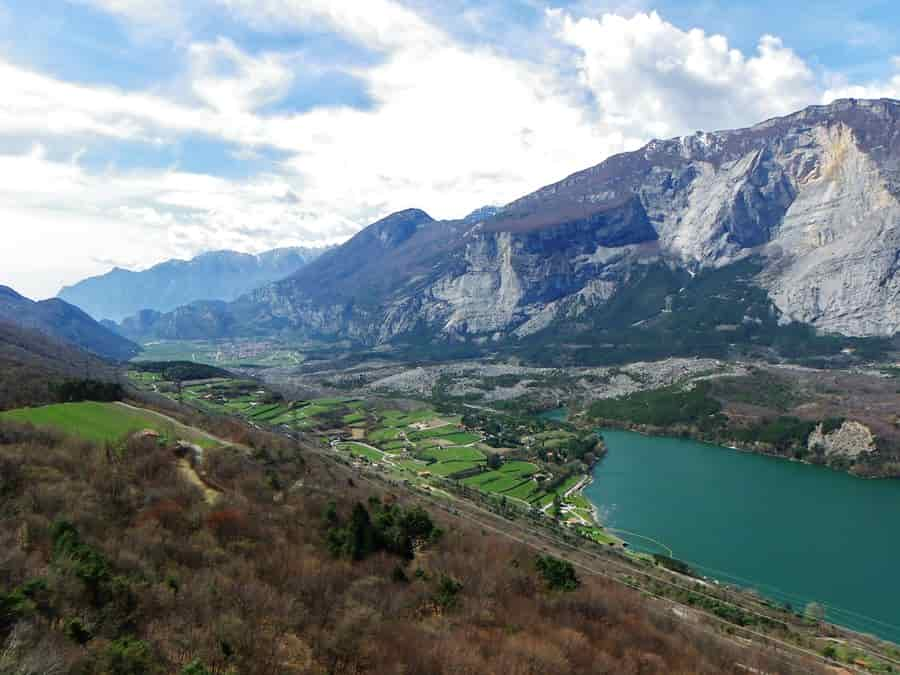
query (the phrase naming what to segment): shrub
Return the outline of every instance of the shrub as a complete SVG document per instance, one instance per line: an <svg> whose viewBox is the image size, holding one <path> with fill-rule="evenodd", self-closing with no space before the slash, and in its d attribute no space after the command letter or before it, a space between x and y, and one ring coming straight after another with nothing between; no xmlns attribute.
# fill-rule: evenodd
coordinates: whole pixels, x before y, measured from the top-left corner
<svg viewBox="0 0 900 675"><path fill-rule="evenodd" d="M83 645L90 641L93 637L91 631L86 628L82 621L78 618L73 618L66 621L64 625L64 634L76 644Z"/></svg>
<svg viewBox="0 0 900 675"><path fill-rule="evenodd" d="M442 574L434 597L434 601L437 606L443 610L449 610L455 608L458 603L458 597L463 588L462 584L451 577Z"/></svg>
<svg viewBox="0 0 900 675"><path fill-rule="evenodd" d="M156 672L150 647L146 642L128 637L123 637L112 642L106 649L102 655L100 672L107 673L111 675L147 675Z"/></svg>
<svg viewBox="0 0 900 675"><path fill-rule="evenodd" d="M536 567L550 590L573 591L577 589L580 583L575 571L574 567L570 562L557 559L551 556L538 556L536 560Z"/></svg>
<svg viewBox="0 0 900 675"><path fill-rule="evenodd" d="M110 579L109 563L102 553L82 541L79 532L69 521L59 520L54 523L51 529L51 536L53 543L53 561L59 566L71 569L75 576L84 583L91 595L95 606L103 605L104 599L103 587Z"/></svg>
<svg viewBox="0 0 900 675"><path fill-rule="evenodd" d="M194 660L183 668L180 673L180 675L212 675L210 670L198 660Z"/></svg>

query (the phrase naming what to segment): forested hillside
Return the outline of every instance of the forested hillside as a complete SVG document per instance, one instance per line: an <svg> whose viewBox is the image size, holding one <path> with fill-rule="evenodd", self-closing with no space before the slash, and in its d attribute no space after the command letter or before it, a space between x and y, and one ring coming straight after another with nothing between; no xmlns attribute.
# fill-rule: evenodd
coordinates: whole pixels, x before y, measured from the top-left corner
<svg viewBox="0 0 900 675"><path fill-rule="evenodd" d="M396 496L366 487L339 465L332 464L288 441L232 427L246 444L239 449L221 448L206 452L194 475L203 476L203 490L169 448L151 438L104 448L5 423L0 434L0 672L31 673L201 674L206 673L478 673L698 673L779 672L779 662L726 642L614 583L578 574L572 566L448 516L437 517Z"/></svg>
<svg viewBox="0 0 900 675"><path fill-rule="evenodd" d="M37 332L25 329L0 320L0 410L35 404L46 403L57 400L53 387L67 378L86 378L98 380L106 380L115 378L114 369L96 357L72 346Z"/></svg>
<svg viewBox="0 0 900 675"><path fill-rule="evenodd" d="M64 301L55 298L38 302L32 301L8 287L0 286L0 321L12 324L28 331L34 331L90 352L108 360L127 361L141 350L136 344L98 323L79 308Z"/></svg>

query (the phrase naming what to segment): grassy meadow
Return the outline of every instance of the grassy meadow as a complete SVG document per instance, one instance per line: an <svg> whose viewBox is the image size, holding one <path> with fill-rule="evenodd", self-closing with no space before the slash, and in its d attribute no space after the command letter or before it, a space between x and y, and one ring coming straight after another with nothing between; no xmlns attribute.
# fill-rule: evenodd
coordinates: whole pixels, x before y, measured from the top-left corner
<svg viewBox="0 0 900 675"><path fill-rule="evenodd" d="M0 418L30 424L40 428L48 428L95 443L116 442L138 431L151 428L164 436L182 438L206 447L218 445L204 435L181 425L177 425L152 412L137 410L114 403L83 402L48 405L40 407L19 409L0 413Z"/></svg>

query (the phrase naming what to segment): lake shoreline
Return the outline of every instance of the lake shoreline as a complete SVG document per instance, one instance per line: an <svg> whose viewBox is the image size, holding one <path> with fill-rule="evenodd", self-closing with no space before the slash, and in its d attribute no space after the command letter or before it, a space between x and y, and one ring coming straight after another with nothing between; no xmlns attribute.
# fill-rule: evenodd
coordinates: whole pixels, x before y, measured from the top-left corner
<svg viewBox="0 0 900 675"><path fill-rule="evenodd" d="M900 553L888 516L900 510L900 490L889 481L852 481L844 471L815 472L801 466L810 462L766 462L764 454L744 451L721 453L722 446L687 438L655 435L603 427L610 453L596 471L593 487L585 490L585 497L607 516L607 526L614 532L630 533L660 542L675 552L669 556L686 564L702 578L740 589L755 589L772 601L800 609L814 601L827 606L830 620L887 639L898 639L899 630L883 623L891 621L894 604L900 600L895 589L886 591L880 583L867 581L890 577L891 561ZM858 555L851 543L862 538L880 543L879 555ZM660 551L626 535L637 551Z"/></svg>
<svg viewBox="0 0 900 675"><path fill-rule="evenodd" d="M770 450L755 443L749 443L733 438L711 438L693 427L684 426L664 427L657 427L607 419L591 419L589 425L582 416L578 423L570 422L581 428L608 429L632 432L648 437L661 437L679 440L689 440L720 448L735 450L742 453L784 460L794 463L823 468L864 480L897 480L897 476L872 474L862 474L852 470L852 466L848 467L822 462L815 462Z"/></svg>

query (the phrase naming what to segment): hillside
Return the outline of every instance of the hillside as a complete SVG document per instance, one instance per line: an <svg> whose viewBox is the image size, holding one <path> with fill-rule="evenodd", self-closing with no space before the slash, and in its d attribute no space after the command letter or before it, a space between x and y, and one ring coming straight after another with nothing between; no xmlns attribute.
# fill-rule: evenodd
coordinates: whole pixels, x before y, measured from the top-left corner
<svg viewBox="0 0 900 675"><path fill-rule="evenodd" d="M56 400L51 391L51 385L60 381L71 378L109 379L115 377L114 369L98 358L73 346L44 335L0 320L0 410L41 403L46 403Z"/></svg>
<svg viewBox="0 0 900 675"><path fill-rule="evenodd" d="M372 225L342 246L288 278L248 294L231 304L180 308L179 315L158 317L142 326L146 335L175 338L208 335L250 335L275 332L352 339L369 345L422 339L466 343L586 341L593 345L631 343L646 321L698 305L699 296L678 297L690 279L717 275L715 291L729 297L720 316L700 310L690 329L719 343L772 343L779 328L789 325L857 337L890 337L900 328L898 258L900 251L900 182L895 167L900 156L900 102L843 100L742 129L652 142L637 151L616 156L478 218L438 222L417 209L401 212ZM642 283L653 288L639 313L630 306ZM593 328L611 320L628 331L600 336ZM725 340L722 334L736 331L739 339ZM666 343L658 334L648 342Z"/></svg>
<svg viewBox="0 0 900 675"><path fill-rule="evenodd" d="M113 455L101 448L0 422L0 462L4 499L0 504L0 536L5 563L0 569L0 669L36 673L345 673L743 673L752 668L771 673L820 672L815 664L730 641L700 621L685 621L634 591L508 540L453 515L430 513L402 495L387 493L301 446L254 432L241 436L254 450L210 449L194 468L154 441L129 441Z"/></svg>
<svg viewBox="0 0 900 675"><path fill-rule="evenodd" d="M16 325L29 331L39 332L56 340L65 342L110 360L128 360L139 352L138 346L98 323L78 308L60 299L52 299L36 302L24 297L7 287L0 287L0 321Z"/></svg>
<svg viewBox="0 0 900 675"><path fill-rule="evenodd" d="M105 274L87 279L62 289L58 297L80 307L96 319L118 322L143 310L166 312L195 301L204 300L230 301L256 288L291 275L321 254L324 249L295 247L274 250L255 255L229 251L209 252L189 260L172 260L161 263L143 271L133 271L117 268Z"/></svg>

